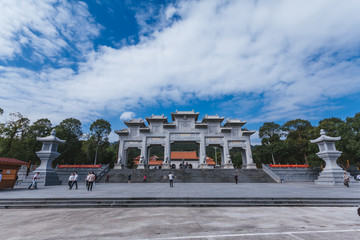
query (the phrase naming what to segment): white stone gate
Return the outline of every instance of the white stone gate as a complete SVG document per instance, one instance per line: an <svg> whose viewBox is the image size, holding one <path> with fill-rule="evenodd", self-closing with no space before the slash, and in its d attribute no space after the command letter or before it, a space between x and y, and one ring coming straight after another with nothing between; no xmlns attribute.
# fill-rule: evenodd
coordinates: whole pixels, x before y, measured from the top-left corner
<svg viewBox="0 0 360 240"><path fill-rule="evenodd" d="M147 127L142 119L135 119L125 122L129 129L115 131L119 136L119 148L117 162L115 168L124 168L127 164L127 152L129 148L137 148L141 150L140 160L137 168L143 168L148 166L148 148L154 145L160 145L164 147L164 157L163 168L170 168L171 164L171 143L178 142L195 142L199 144L199 168L208 168L206 161L206 147L210 145L219 145L222 149L222 158L221 168L234 168L230 155L230 149L237 147L242 148L242 158L243 164L242 168L256 168L252 158L250 140L250 136L256 131L251 131L241 128L247 122L236 119L228 119L222 127L221 123L226 118L217 116L210 116L206 115L201 122L197 122L199 114L192 111L176 111L175 113L171 113L172 117L172 122L168 122L167 117L161 116L155 116L147 117L148 126Z"/></svg>

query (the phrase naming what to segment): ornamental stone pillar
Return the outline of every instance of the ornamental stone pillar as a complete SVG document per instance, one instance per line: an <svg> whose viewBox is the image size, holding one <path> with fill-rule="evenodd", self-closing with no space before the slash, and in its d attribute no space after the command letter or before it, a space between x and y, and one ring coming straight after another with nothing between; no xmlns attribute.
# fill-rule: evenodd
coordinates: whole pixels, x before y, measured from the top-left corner
<svg viewBox="0 0 360 240"><path fill-rule="evenodd" d="M199 152L199 168L204 169L208 169L209 167L206 161L206 152L205 141L205 137L203 132L202 131L200 135Z"/></svg>
<svg viewBox="0 0 360 240"><path fill-rule="evenodd" d="M225 137L224 139L223 154L224 160L223 165L220 167L227 169L234 169L234 167L231 159L228 143L228 141Z"/></svg>
<svg viewBox="0 0 360 240"><path fill-rule="evenodd" d="M167 132L165 136L165 140L164 153L164 158L162 168L165 169L170 169L171 159L171 152L170 134Z"/></svg>
<svg viewBox="0 0 360 240"><path fill-rule="evenodd" d="M247 140L246 142L245 157L246 157L245 162L243 158L243 164L242 169L256 169L256 164L254 164L252 156L251 146L250 141L250 135L246 136L245 136Z"/></svg>
<svg viewBox="0 0 360 240"><path fill-rule="evenodd" d="M144 136L142 140L142 144L140 157L139 162L137 166L137 169L145 169L145 160L147 157L147 153L146 140L146 136Z"/></svg>
<svg viewBox="0 0 360 240"><path fill-rule="evenodd" d="M62 182L59 180L57 174L52 167L51 164L57 157L61 155L61 154L57 152L58 146L61 143L65 143L65 140L61 140L56 137L56 133L55 129L53 129L50 136L44 137L36 137L37 140L43 143L41 151L36 152L37 156L40 158L41 162L40 166L33 171L40 173L40 178L38 181L38 185L48 186L55 185L61 185ZM34 176L28 176L31 178Z"/></svg>
<svg viewBox="0 0 360 240"><path fill-rule="evenodd" d="M114 169L123 169L125 165L125 156L126 158L124 148L124 142L123 140L119 140L119 146L118 150L119 149L117 158L117 162L114 166Z"/></svg>
<svg viewBox="0 0 360 240"><path fill-rule="evenodd" d="M316 154L325 161L326 165L322 172L320 173L319 178L315 180L315 184L332 185L342 185L344 181L343 178L345 171L337 165L336 160L341 156L342 152L337 150L336 151L335 142L341 139L341 137L330 137L326 135L324 130L322 128L320 132L320 137L314 140L310 140L311 143L316 143L319 148L319 152ZM356 181L351 177L349 173L346 174L350 177L350 183L356 183Z"/></svg>

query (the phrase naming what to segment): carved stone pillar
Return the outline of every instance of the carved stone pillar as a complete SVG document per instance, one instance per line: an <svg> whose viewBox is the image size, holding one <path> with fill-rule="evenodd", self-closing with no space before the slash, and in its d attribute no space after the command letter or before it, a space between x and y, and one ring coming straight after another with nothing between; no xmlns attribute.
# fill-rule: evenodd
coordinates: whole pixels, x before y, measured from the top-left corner
<svg viewBox="0 0 360 240"><path fill-rule="evenodd" d="M117 163L114 165L114 169L123 169L125 165L125 157L124 142L125 141L121 140L119 142L119 147L117 159Z"/></svg>
<svg viewBox="0 0 360 240"><path fill-rule="evenodd" d="M170 157L171 155L170 148L171 150L170 145L171 147L170 138L170 134L168 133L167 132L165 138L164 155L163 165L162 168L165 169L170 169L171 160Z"/></svg>
<svg viewBox="0 0 360 240"><path fill-rule="evenodd" d="M231 158L228 144L228 140L225 138L224 138L223 155L224 160L222 165L221 168L228 169L232 169L234 168Z"/></svg>
<svg viewBox="0 0 360 240"><path fill-rule="evenodd" d="M246 141L245 156L246 159L245 162L243 157L243 162L242 169L256 169L256 164L254 164L252 156L251 146L250 141L250 136L244 136L246 137Z"/></svg>
<svg viewBox="0 0 360 240"><path fill-rule="evenodd" d="M140 157L139 162L137 168L138 169L145 169L145 160L147 157L147 151L146 136L144 136L142 140L142 144Z"/></svg>
<svg viewBox="0 0 360 240"><path fill-rule="evenodd" d="M200 135L199 152L199 168L204 169L208 169L209 167L207 163L206 162L206 154L205 139L203 131Z"/></svg>

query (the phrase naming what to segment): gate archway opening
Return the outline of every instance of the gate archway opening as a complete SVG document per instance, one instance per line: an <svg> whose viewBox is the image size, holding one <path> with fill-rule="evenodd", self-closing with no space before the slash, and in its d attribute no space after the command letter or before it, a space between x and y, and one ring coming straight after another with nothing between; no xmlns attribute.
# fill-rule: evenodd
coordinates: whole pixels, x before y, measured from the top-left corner
<svg viewBox="0 0 360 240"><path fill-rule="evenodd" d="M213 166L214 168L220 168L223 162L223 147L219 144L211 144L206 147L207 164L211 167L212 165L208 163L213 162L215 163Z"/></svg>
<svg viewBox="0 0 360 240"><path fill-rule="evenodd" d="M242 168L243 164L243 157L245 153L245 150L242 148L238 147L234 147L230 149L230 154L234 168Z"/></svg>
<svg viewBox="0 0 360 240"><path fill-rule="evenodd" d="M137 167L136 162L136 158L140 157L141 151L139 148L133 147L131 147L126 150L126 164L127 168L135 168Z"/></svg>
<svg viewBox="0 0 360 240"><path fill-rule="evenodd" d="M162 167L163 162L164 158L164 150L165 150L164 146L163 146L159 144L152 144L147 147L147 153L146 168L153 169L161 169Z"/></svg>
<svg viewBox="0 0 360 240"><path fill-rule="evenodd" d="M189 166L190 164L192 168L198 168L199 162L199 150L200 144L196 142L192 141L175 141L177 142L172 142L170 147L171 151L171 167L176 169L183 168L190 168Z"/></svg>

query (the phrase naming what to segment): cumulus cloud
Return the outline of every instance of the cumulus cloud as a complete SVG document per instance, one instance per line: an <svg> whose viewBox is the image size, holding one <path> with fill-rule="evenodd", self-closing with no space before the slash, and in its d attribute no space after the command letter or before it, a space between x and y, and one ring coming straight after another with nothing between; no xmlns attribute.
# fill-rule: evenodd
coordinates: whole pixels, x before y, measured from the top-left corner
<svg viewBox="0 0 360 240"><path fill-rule="evenodd" d="M64 51L78 56L84 55L92 49L93 43L89 40L99 34L99 27L93 20L87 9L87 5L82 2L73 2L50 0L43 1L29 0L19 0L15 1L0 1L0 7L1 11L0 18L0 60L6 61L14 58L18 55L25 55L30 52L29 58L35 61L60 57Z"/></svg>
<svg viewBox="0 0 360 240"><path fill-rule="evenodd" d="M100 115L105 111L118 113L127 109L171 102L181 105L196 100L220 99L226 96L233 96L233 101L228 102L228 107L244 102L243 96L251 95L251 101L254 106L260 105L260 109L256 114L263 119L275 120L316 111L321 107L326 105L328 99L333 99L360 92L359 44L360 28L359 1L343 1L327 0L294 2L290 1L217 1L181 1L162 10L159 15L166 24L160 24L140 32L152 33L140 37L141 41L137 44L116 49L104 46L95 51L88 47L84 48L86 60L79 64L77 71L67 68L53 69L47 68L37 72L20 68L4 66L0 68L0 92L2 99L2 104L26 114L46 115L52 117L68 115L85 119ZM19 12L12 16L18 24L0 35L1 57L13 57L21 52L21 45L30 41L37 42L36 38L24 33L25 39L15 41L14 45L10 44L14 39L14 29L21 29L23 23L34 24L26 29L40 29L48 23L52 16L42 17L41 13L56 12L49 4L39 4L41 11L32 23L30 14L24 19ZM71 38L71 31L65 36L59 34L58 29L46 27L44 31L44 41L50 36L51 41L47 44L38 43L44 48L36 47L39 55L52 55L69 43L63 39L68 39L75 44L76 40ZM81 34L85 40L97 34L96 25L91 20ZM90 15L83 3L79 3L79 10L76 15L84 21ZM70 15L62 14L58 21L64 27L71 19ZM169 24L168 20L176 13L178 17ZM144 22L146 17L138 13L137 18Z"/></svg>
<svg viewBox="0 0 360 240"><path fill-rule="evenodd" d="M133 112L123 112L120 116L120 120L130 120L134 118L136 114Z"/></svg>

